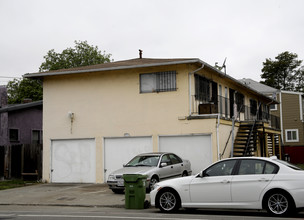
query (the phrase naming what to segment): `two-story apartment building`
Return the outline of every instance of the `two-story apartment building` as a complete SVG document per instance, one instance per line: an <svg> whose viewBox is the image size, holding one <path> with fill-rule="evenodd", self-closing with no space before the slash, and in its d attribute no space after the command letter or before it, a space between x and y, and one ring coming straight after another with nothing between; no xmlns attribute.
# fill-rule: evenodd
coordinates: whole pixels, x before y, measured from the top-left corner
<svg viewBox="0 0 304 220"><path fill-rule="evenodd" d="M274 104L270 106L270 110L271 114L278 116L280 119L280 125L282 136L282 143L284 147L284 153L288 155L288 159L293 163L304 163L304 157L303 159L304 151L304 112L303 108L304 100L304 94L299 92L295 92L279 90L257 82L251 79L242 79L241 81L250 87L256 90L260 91L267 96L275 98L280 104Z"/></svg>
<svg viewBox="0 0 304 220"><path fill-rule="evenodd" d="M191 161L193 173L197 173L212 162L222 158L231 156L234 150L234 138L240 125L239 121L258 119L257 113L269 110L268 105L275 102L274 100L250 88L199 59L156 59L141 58L83 67L45 72L26 74L26 78L41 78L43 82L44 103L43 114L44 147L43 156L43 180L50 182L86 182L101 183L105 182L110 172L121 167L137 154L144 152L168 151L173 152ZM265 151L256 148L255 155L264 155Z"/></svg>

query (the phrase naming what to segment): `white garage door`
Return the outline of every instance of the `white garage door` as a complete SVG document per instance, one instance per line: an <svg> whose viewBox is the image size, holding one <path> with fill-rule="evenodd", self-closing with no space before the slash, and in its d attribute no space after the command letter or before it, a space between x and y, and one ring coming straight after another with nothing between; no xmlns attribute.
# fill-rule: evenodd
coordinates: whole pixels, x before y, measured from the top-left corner
<svg viewBox="0 0 304 220"><path fill-rule="evenodd" d="M104 164L105 170L105 183L109 174L114 171L123 167L123 165L130 161L135 155L142 153L152 152L153 150L152 141L152 137L125 137L121 138L105 138L105 166Z"/></svg>
<svg viewBox="0 0 304 220"><path fill-rule="evenodd" d="M51 148L51 182L56 183L96 183L96 145L94 139L84 139L82 140L53 140Z"/></svg>
<svg viewBox="0 0 304 220"><path fill-rule="evenodd" d="M211 139L211 135L190 135L188 136L159 136L159 145L160 151L165 152L171 152L175 153L181 157L181 158L190 160L193 174L200 172L204 168L209 165L212 161Z"/></svg>

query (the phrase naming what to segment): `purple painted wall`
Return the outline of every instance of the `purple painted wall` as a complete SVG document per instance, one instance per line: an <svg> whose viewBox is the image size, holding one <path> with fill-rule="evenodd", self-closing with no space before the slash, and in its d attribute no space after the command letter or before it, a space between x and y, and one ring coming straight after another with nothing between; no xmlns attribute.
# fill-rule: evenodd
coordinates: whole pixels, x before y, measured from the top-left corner
<svg viewBox="0 0 304 220"><path fill-rule="evenodd" d="M19 131L19 141L15 142L10 142L10 144L18 143L19 144L31 144L32 140L32 132L33 130L37 130L42 131L42 104L41 106L37 106L23 109L15 110L17 111L9 111L8 114L8 129L18 129Z"/></svg>
<svg viewBox="0 0 304 220"><path fill-rule="evenodd" d="M8 114L4 112L5 113L0 114L0 146L6 145L8 141L8 121ZM0 109L6 107L7 105L7 90L5 86L0 86Z"/></svg>
<svg viewBox="0 0 304 220"><path fill-rule="evenodd" d="M32 131L35 130L40 131L41 137L42 139L42 101L38 102L32 102L23 104L11 105L7 105L7 90L5 86L0 86L0 146L4 146L18 144L32 144ZM18 141L10 141L10 129L18 129Z"/></svg>

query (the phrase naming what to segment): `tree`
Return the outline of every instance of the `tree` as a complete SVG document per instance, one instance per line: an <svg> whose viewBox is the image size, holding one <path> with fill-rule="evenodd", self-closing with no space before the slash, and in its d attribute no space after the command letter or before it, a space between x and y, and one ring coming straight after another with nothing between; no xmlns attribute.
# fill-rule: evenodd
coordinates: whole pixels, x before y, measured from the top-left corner
<svg viewBox="0 0 304 220"><path fill-rule="evenodd" d="M295 75L296 83L295 91L302 92L304 92L304 66L302 66L296 73Z"/></svg>
<svg viewBox="0 0 304 220"><path fill-rule="evenodd" d="M8 104L14 104L21 103L25 99L32 99L32 101L37 101L42 100L42 83L40 80L36 80L24 78L25 79L15 79L11 81L8 82L7 86L8 100Z"/></svg>
<svg viewBox="0 0 304 220"><path fill-rule="evenodd" d="M111 54L105 54L104 50L103 54L99 51L97 46L92 46L88 45L87 41L75 41L75 48L68 48L62 51L62 53L56 53L53 49L48 51L47 56L44 56L45 61L40 65L39 71L47 71L77 67L97 64L111 62ZM24 99L29 98L35 101L42 100L43 96L42 89L42 81L38 80L24 78L19 80L17 79L8 82L7 88L8 96L8 104L14 104L21 103Z"/></svg>
<svg viewBox="0 0 304 220"><path fill-rule="evenodd" d="M97 46L91 46L85 41L75 41L75 48L68 48L62 51L62 53L56 53L53 49L48 51L46 56L44 56L45 61L41 65L39 69L40 72L44 71L48 71L62 69L78 67L111 62L111 54L106 54L105 51L101 53Z"/></svg>
<svg viewBox="0 0 304 220"><path fill-rule="evenodd" d="M302 62L302 60L298 60L298 55L287 51L282 53L275 57L275 60L267 59L266 60L263 64L261 78L266 80L260 82L263 83L269 86L279 89L290 91L292 91L299 87L297 79L297 75L299 71L300 66Z"/></svg>

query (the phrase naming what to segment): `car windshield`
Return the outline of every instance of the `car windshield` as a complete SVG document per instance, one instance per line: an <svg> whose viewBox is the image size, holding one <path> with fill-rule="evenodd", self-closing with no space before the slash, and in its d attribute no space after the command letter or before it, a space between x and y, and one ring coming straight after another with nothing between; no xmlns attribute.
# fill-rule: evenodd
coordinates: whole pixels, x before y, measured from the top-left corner
<svg viewBox="0 0 304 220"><path fill-rule="evenodd" d="M157 166L160 156L156 155L143 155L141 156L137 156L130 161L126 166L128 167L145 166Z"/></svg>
<svg viewBox="0 0 304 220"><path fill-rule="evenodd" d="M294 169L295 170L302 170L302 171L304 170L299 167L297 167L297 166L287 162L288 161L285 161L277 159L274 161L276 161L289 167L290 168Z"/></svg>

